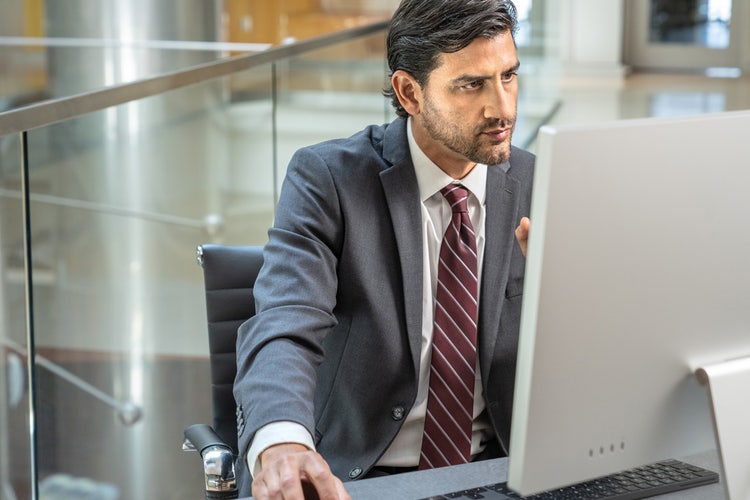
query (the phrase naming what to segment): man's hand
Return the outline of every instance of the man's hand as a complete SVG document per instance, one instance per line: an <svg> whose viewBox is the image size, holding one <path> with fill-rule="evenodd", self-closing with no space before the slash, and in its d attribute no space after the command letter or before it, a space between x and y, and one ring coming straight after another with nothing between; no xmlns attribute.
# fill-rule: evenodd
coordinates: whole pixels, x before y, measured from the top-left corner
<svg viewBox="0 0 750 500"><path fill-rule="evenodd" d="M272 446L263 451L259 457L261 470L253 479L252 493L255 500L301 500L305 499L336 500L351 500L342 483L337 477L332 474L330 468L321 455L300 444L287 443Z"/></svg>
<svg viewBox="0 0 750 500"><path fill-rule="evenodd" d="M527 251L527 245L530 226L530 219L527 217L523 217L520 221L519 226L516 228L515 233L516 238L521 248L522 252L525 258Z"/></svg>

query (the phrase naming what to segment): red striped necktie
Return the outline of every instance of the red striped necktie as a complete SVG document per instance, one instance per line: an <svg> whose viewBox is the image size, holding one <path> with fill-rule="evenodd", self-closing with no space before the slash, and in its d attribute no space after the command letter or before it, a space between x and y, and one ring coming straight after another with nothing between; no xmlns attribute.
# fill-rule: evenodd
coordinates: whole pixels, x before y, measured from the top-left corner
<svg viewBox="0 0 750 500"><path fill-rule="evenodd" d="M468 190L460 184L451 184L440 191L452 207L452 218L443 238L439 256L435 314L428 402L419 468L426 469L469 462L471 458L471 446L474 394L478 306L477 300L478 292L476 239L467 208Z"/></svg>

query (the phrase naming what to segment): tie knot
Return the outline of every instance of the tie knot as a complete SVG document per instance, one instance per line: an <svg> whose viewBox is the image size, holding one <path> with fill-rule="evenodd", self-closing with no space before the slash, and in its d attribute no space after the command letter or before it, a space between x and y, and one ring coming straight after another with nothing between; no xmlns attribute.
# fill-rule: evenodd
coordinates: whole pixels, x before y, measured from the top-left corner
<svg viewBox="0 0 750 500"><path fill-rule="evenodd" d="M450 184L442 189L441 188L441 193L446 199L451 207L452 213L457 213L468 212L467 205L469 190L460 184Z"/></svg>

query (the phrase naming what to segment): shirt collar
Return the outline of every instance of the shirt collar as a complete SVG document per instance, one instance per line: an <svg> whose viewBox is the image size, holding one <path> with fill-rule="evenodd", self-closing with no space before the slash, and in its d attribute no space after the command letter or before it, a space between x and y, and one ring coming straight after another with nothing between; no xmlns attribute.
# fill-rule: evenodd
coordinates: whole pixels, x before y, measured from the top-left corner
<svg viewBox="0 0 750 500"><path fill-rule="evenodd" d="M463 179L455 180L439 168L435 163L431 161L421 149L414 138L412 130L412 118L408 117L407 133L411 157L414 166L420 193L420 198L423 203L450 183L459 183L465 186L478 200L481 205L485 205L487 168L486 164L477 164Z"/></svg>

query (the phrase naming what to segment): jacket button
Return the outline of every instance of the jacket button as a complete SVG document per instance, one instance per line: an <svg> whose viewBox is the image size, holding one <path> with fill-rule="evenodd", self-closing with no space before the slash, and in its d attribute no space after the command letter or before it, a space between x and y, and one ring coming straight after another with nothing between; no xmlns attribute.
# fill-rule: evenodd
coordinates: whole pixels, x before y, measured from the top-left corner
<svg viewBox="0 0 750 500"><path fill-rule="evenodd" d="M392 411L391 415L393 420L398 421L402 420L404 418L405 414L405 409L404 407L399 405L392 408Z"/></svg>
<svg viewBox="0 0 750 500"><path fill-rule="evenodd" d="M363 470L359 467L356 467L350 471L348 475L350 479L354 479L358 477L362 474Z"/></svg>

